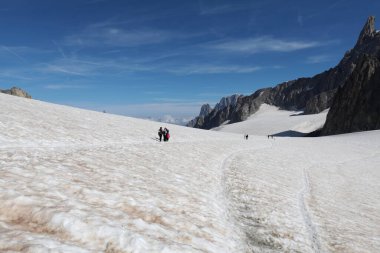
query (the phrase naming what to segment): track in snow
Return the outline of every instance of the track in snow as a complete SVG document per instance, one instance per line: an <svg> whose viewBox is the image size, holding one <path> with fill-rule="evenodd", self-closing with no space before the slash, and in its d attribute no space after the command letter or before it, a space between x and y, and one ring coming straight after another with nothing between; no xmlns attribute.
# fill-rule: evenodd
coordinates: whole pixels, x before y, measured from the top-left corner
<svg viewBox="0 0 380 253"><path fill-rule="evenodd" d="M310 194L310 185L308 173L306 169L303 169L303 178L304 176L303 184L304 182L303 187L299 193L298 195L298 199L300 208L305 224L307 228L314 252L324 252L321 250L321 246L318 233L315 225L312 220L306 204L306 200L305 199L306 195Z"/></svg>

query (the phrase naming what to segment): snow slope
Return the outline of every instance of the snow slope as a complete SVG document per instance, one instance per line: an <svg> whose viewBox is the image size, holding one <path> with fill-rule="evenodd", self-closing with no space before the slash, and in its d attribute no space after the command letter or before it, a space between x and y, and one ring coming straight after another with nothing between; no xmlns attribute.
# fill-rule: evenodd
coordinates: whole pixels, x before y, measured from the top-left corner
<svg viewBox="0 0 380 253"><path fill-rule="evenodd" d="M245 121L233 124L223 125L212 130L235 133L243 133L255 135L267 135L290 136L301 136L305 133L310 133L324 126L328 110L325 111L318 114L308 115L302 115L302 111L291 111L281 110L277 107L266 104L262 104L257 112L251 116Z"/></svg>
<svg viewBox="0 0 380 253"><path fill-rule="evenodd" d="M262 136L251 136L247 142L238 134L207 131L168 125L172 138L167 144L155 140L159 123L83 110L0 94L0 252L378 252L380 248L380 180L379 131L319 138L277 138L271 141Z"/></svg>

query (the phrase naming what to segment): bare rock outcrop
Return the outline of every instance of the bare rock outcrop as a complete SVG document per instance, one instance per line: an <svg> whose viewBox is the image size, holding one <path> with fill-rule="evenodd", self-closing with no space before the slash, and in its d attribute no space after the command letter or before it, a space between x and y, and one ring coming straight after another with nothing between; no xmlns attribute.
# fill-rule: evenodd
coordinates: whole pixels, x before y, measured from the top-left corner
<svg viewBox="0 0 380 253"><path fill-rule="evenodd" d="M16 87L12 87L11 89L5 90L1 90L0 88L0 93L3 93L16 96L27 98L32 98L28 93L20 88Z"/></svg>

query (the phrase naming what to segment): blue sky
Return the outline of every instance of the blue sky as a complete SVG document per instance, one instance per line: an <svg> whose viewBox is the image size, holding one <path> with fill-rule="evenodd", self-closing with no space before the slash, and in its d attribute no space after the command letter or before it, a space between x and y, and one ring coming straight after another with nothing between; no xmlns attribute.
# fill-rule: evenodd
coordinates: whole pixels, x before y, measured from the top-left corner
<svg viewBox="0 0 380 253"><path fill-rule="evenodd" d="M380 1L368 0L322 0L318 1L300 0L277 0L225 1L208 0L180 1L169 0L155 1L68 0L64 1L40 0L1 0L0 5L0 89L18 85L28 91L35 99L137 117L151 117L158 118L168 114L178 118L188 118L197 114L203 103L215 104L221 97L235 93L250 94L259 88L273 86L281 82L301 77L312 76L336 65L347 50L353 47L361 29L369 15L380 17Z"/></svg>

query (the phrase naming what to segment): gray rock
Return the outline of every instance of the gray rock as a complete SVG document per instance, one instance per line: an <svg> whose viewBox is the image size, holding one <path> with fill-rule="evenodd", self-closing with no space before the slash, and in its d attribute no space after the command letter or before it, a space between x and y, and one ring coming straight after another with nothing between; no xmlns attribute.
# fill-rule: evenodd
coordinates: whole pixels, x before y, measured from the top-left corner
<svg viewBox="0 0 380 253"><path fill-rule="evenodd" d="M0 88L0 93L3 93L16 96L27 98L32 98L27 92L17 87L12 87L11 89L5 90L1 90Z"/></svg>

